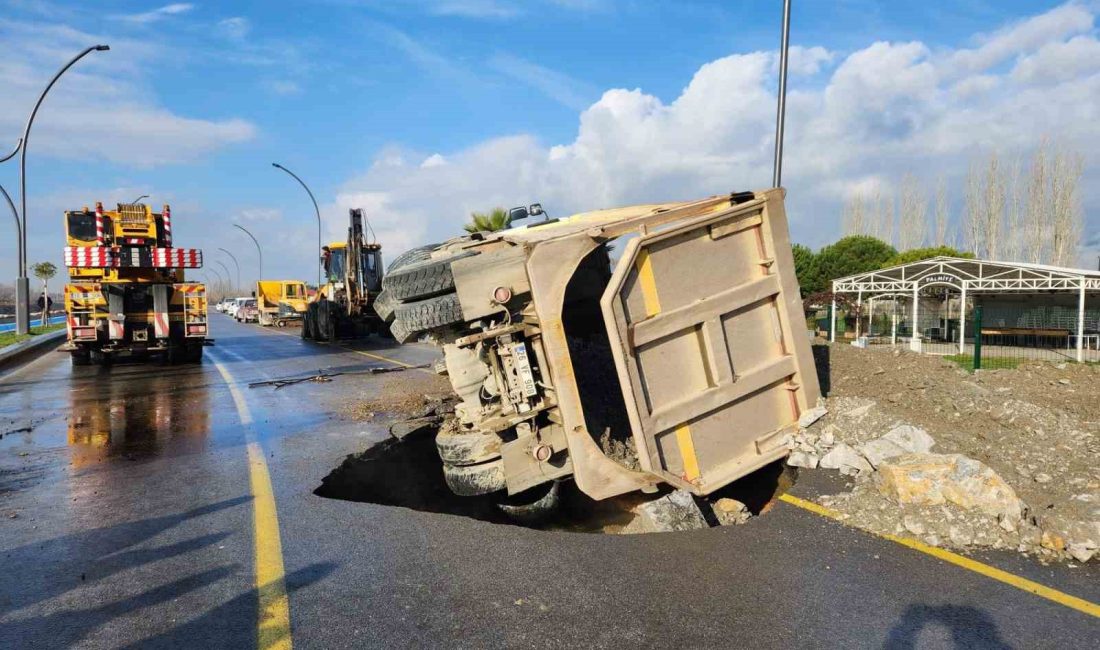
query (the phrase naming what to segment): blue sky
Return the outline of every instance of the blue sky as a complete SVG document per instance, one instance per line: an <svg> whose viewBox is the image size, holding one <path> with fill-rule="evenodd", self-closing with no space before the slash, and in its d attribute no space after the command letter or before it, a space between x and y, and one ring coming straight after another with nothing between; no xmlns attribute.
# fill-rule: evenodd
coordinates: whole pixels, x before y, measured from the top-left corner
<svg viewBox="0 0 1100 650"><path fill-rule="evenodd" d="M55 68L84 45L103 40L113 48L83 61L55 87L37 122L30 149L31 259L60 259L60 210L100 200L118 201L149 192L156 203L173 202L179 245L224 246L250 256L249 243L229 226L236 221L253 228L268 249L269 269L284 276L313 277L314 222L307 198L291 179L269 166L277 160L306 179L323 205L327 238L339 236L348 207L364 206L376 218L389 253L454 232L471 209L539 200L559 214L621 202L675 199L766 185L770 174L768 114L781 3L613 0L335 0L316 2L45 2L0 0L0 42L17 53L0 61L0 82L12 90L0 99L0 142L15 142L36 93ZM854 186L892 187L902 171L928 178L943 171L957 187L969 161L989 148L1023 153L1043 135L1078 143L1100 141L1095 127L1079 124L1097 111L1097 97L1075 112L1020 117L1036 131L1019 137L947 122L939 98L911 111L909 98L975 85L981 92L950 98L952 114L1008 107L1020 88L987 89L988 79L1004 78L1021 85L1020 62L1076 38L1095 41L1096 4L1044 2L894 2L796 1L791 43L803 49L792 83L791 159L786 176L795 238L818 246L839 236L839 206ZM990 51L998 33L1031 25L1032 42L997 54L958 78L959 52ZM1083 79L1095 85L1100 64L1094 61L1064 81L1067 101ZM934 122L945 144L914 149L915 132ZM849 145L862 162L825 160L822 153ZM884 128L848 141L847 119ZM0 184L18 190L17 167L0 165ZM14 266L14 250L0 249L0 274ZM667 157L647 167L648 145ZM846 105L842 93L872 98ZM1099 201L1089 189L1083 198L1086 209ZM6 242L12 231L4 218L0 236ZM896 102L868 108L884 95ZM843 84L862 78L854 91Z"/></svg>

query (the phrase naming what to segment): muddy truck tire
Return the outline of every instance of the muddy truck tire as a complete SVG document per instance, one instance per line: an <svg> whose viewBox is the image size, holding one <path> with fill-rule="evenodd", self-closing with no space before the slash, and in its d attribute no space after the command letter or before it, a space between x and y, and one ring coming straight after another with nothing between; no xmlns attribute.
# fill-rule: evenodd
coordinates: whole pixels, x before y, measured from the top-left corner
<svg viewBox="0 0 1100 650"><path fill-rule="evenodd" d="M457 294L451 293L419 301L399 304L394 313L395 318L390 330L399 342L404 342L417 335L431 330L462 322L464 320Z"/></svg>
<svg viewBox="0 0 1100 650"><path fill-rule="evenodd" d="M469 431L453 431L444 426L438 432L435 439L437 451L441 460L448 464L458 466L473 465L501 457L501 438L493 432Z"/></svg>
<svg viewBox="0 0 1100 650"><path fill-rule="evenodd" d="M457 496L476 496L494 493L505 489L506 485L503 459L498 459L479 464L459 466L443 463L443 469L444 477L447 485Z"/></svg>
<svg viewBox="0 0 1100 650"><path fill-rule="evenodd" d="M427 261L431 259L431 253L441 246L441 244L431 244L407 250L393 259L387 268L387 272L393 272L403 267Z"/></svg>
<svg viewBox="0 0 1100 650"><path fill-rule="evenodd" d="M373 304L373 307L377 315L387 324L392 322L394 317L394 311L400 303L387 291L383 290L378 295Z"/></svg>
<svg viewBox="0 0 1100 650"><path fill-rule="evenodd" d="M390 294L391 299L401 301L416 300L440 295L454 290L454 280L451 265L454 261L475 255L473 252L461 252L441 259L429 260L409 264L390 271L383 279L383 289Z"/></svg>

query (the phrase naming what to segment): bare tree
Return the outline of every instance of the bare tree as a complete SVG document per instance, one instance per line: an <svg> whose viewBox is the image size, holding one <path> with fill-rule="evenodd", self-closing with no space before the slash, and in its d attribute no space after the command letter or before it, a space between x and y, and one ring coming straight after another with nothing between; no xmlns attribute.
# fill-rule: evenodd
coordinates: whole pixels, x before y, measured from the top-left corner
<svg viewBox="0 0 1100 650"><path fill-rule="evenodd" d="M877 186L871 200L868 230L868 234L888 243L894 244L894 212L893 198L884 194L881 186Z"/></svg>
<svg viewBox="0 0 1100 650"><path fill-rule="evenodd" d="M1080 243L1082 227L1082 214L1078 186L1083 173L1083 158L1080 154L1059 149L1056 153L1051 165L1050 194L1051 211L1050 215L1051 229L1050 255L1052 264L1063 266L1074 266L1077 260L1077 250Z"/></svg>
<svg viewBox="0 0 1100 650"><path fill-rule="evenodd" d="M965 195L965 210L962 217L962 227L963 245L978 257L985 257L987 252L984 237L984 227L982 186L981 173L976 162L971 164L966 180Z"/></svg>
<svg viewBox="0 0 1100 650"><path fill-rule="evenodd" d="M902 177L900 192L900 209L898 217L897 237L898 249L902 251L920 247L925 244L927 225L927 202L920 184L913 175L907 173Z"/></svg>
<svg viewBox="0 0 1100 650"><path fill-rule="evenodd" d="M939 246L944 246L948 245L947 238L947 232L949 217L949 211L947 197L946 179L942 174L937 181L935 197L934 245Z"/></svg>
<svg viewBox="0 0 1100 650"><path fill-rule="evenodd" d="M1048 192L1048 142L1044 139L1033 155L1029 173L1027 206L1025 222L1022 229L1025 234L1028 245L1022 257L1026 262L1039 263L1046 258L1045 236L1049 219Z"/></svg>
<svg viewBox="0 0 1100 650"><path fill-rule="evenodd" d="M1004 172L996 152L990 154L985 176L983 191L983 204L981 209L982 221L982 234L985 240L985 248L989 259L998 260L1002 258L1003 246L1003 229L1005 206L1005 189Z"/></svg>
<svg viewBox="0 0 1100 650"><path fill-rule="evenodd" d="M842 218L842 222L843 234L846 236L867 234L867 221L864 200L862 194L858 192L849 197L843 209Z"/></svg>
<svg viewBox="0 0 1100 650"><path fill-rule="evenodd" d="M1009 167L1008 176L1008 204L1005 216L1005 224L1002 253L1005 260L1012 261L1023 261L1026 245L1026 241L1020 231L1024 208L1023 185L1021 178L1021 161L1018 155Z"/></svg>

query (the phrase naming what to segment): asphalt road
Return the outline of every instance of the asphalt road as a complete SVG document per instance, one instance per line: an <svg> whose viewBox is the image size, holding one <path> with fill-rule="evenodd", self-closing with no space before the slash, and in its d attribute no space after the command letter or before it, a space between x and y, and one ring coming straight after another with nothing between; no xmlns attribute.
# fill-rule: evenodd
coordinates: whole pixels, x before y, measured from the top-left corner
<svg viewBox="0 0 1100 650"><path fill-rule="evenodd" d="M255 647L267 587L256 583L264 545L252 442L270 478L289 609L290 637L276 638L269 647L330 648L357 647L908 647L1100 648L1100 619L784 503L743 526L687 533L623 536L538 531L476 520L314 496L313 491L342 458L386 437L384 417L365 424L336 416L342 402L376 397L386 376L348 375L329 382L250 390L243 384L328 367L355 370L387 364L376 355L419 365L436 357L431 347L368 342L358 352L316 344L215 316L216 343L201 366L126 365L72 368L63 354L48 354L0 381L0 647ZM993 554L978 559L1093 603L1100 602L1100 571L1091 567L1042 566L1011 554ZM812 499L820 483L801 480L792 493ZM237 381L235 399L226 375ZM242 425L242 407L253 421Z"/></svg>

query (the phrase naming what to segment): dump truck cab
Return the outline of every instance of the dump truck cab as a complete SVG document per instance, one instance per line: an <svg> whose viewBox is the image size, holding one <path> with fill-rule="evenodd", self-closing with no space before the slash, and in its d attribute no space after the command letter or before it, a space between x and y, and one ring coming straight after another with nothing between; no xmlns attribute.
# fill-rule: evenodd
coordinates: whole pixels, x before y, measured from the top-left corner
<svg viewBox="0 0 1100 650"><path fill-rule="evenodd" d="M307 294L305 282L293 280L261 280L257 282L255 293L258 322L262 325L269 326L286 327L289 323L300 321L307 308Z"/></svg>
<svg viewBox="0 0 1100 650"><path fill-rule="evenodd" d="M800 415L818 404L819 392L809 341L804 328L781 190L731 194L695 201L601 210L498 232L465 236L434 248L429 259L388 272L381 299L396 300L391 329L400 342L426 337L442 347L451 384L458 399L455 426L442 429L436 441L448 485L458 494L539 494L557 481L571 476L585 494L597 500L665 483L704 496L788 453L783 436L797 428Z"/></svg>

